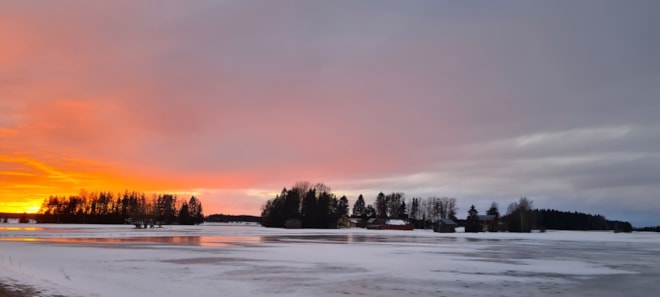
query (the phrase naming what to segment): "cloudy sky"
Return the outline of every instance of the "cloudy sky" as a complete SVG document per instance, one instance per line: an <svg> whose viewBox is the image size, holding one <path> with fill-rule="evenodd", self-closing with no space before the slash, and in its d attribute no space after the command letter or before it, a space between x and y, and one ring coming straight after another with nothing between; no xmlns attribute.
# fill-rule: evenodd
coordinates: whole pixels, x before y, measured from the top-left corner
<svg viewBox="0 0 660 297"><path fill-rule="evenodd" d="M611 219L629 220L636 225L660 224L660 1L274 1L3 1L0 5L0 211L33 211L49 194L74 194L84 190L134 190L199 195L207 213L258 214L263 203L282 188L300 180L327 183L335 193L348 195L352 202L360 192L371 202L378 192L403 191L407 197L456 196L462 214L474 203L483 212L493 200L503 207L525 195L538 207L599 213Z"/></svg>

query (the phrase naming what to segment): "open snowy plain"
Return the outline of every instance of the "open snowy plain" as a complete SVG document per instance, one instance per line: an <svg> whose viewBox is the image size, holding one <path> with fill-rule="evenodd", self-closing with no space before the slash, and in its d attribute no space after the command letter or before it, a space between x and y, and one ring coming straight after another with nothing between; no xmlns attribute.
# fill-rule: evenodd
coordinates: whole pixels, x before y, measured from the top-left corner
<svg viewBox="0 0 660 297"><path fill-rule="evenodd" d="M468 234L464 233L440 234L422 230L408 231L385 231L357 229L327 230L284 230L245 225L168 226L160 229L137 230L130 226L0 224L0 283L29 285L39 292L39 296L100 296L179 297L230 296L571 296L652 296L660 292L660 234L650 233L617 234L608 232L552 232L527 234L495 233Z"/></svg>

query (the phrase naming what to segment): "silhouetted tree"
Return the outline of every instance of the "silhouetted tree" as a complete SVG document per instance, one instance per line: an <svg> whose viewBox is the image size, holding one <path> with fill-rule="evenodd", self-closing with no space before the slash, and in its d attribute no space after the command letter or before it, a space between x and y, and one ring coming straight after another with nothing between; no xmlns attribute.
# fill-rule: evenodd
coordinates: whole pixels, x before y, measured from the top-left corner
<svg viewBox="0 0 660 297"><path fill-rule="evenodd" d="M204 216L203 211L202 202L194 196L192 196L189 201L188 203L190 215L192 222L197 225L202 224L204 221Z"/></svg>
<svg viewBox="0 0 660 297"><path fill-rule="evenodd" d="M171 224L175 222L177 213L176 204L176 196L168 194L159 195L157 199L155 209L156 219L164 224ZM145 202L145 216L148 221L148 207Z"/></svg>
<svg viewBox="0 0 660 297"><path fill-rule="evenodd" d="M511 204L507 209L507 223L509 227L509 232L530 232L535 224L532 210L533 206L533 202L525 197L521 197L519 201Z"/></svg>
<svg viewBox="0 0 660 297"><path fill-rule="evenodd" d="M331 194L327 192L322 192L318 194L317 204L317 210L316 214L318 218L316 228L336 228L336 211L337 199Z"/></svg>
<svg viewBox="0 0 660 297"><path fill-rule="evenodd" d="M441 219L451 218L455 220L456 210L456 198L441 197L443 198L434 197L430 197L421 201L421 210L424 216L431 222L428 222L432 225Z"/></svg>
<svg viewBox="0 0 660 297"><path fill-rule="evenodd" d="M274 202L277 197L275 199L266 201L266 202L262 208L262 211L260 217L260 224L266 227L284 227L283 223L282 221L282 225L278 225L277 222L277 218L276 218Z"/></svg>
<svg viewBox="0 0 660 297"><path fill-rule="evenodd" d="M314 189L310 189L305 196L302 203L302 228L314 228L320 224L318 222L319 218L317 215L318 211L318 203L316 195L316 191Z"/></svg>
<svg viewBox="0 0 660 297"><path fill-rule="evenodd" d="M392 218L399 218L400 214L399 211L401 210L400 206L404 200L404 194L399 192L394 192L385 196L385 203L387 208L386 213L387 217Z"/></svg>
<svg viewBox="0 0 660 297"><path fill-rule="evenodd" d="M478 213L474 205L472 205L469 210L467 220L466 218L465 232L479 232L483 231L479 220Z"/></svg>
<svg viewBox="0 0 660 297"><path fill-rule="evenodd" d="M409 208L407 211L409 218L410 223L417 229L418 228L423 228L423 224L421 212L420 207L420 202L421 198L413 197L410 204L409 203Z"/></svg>
<svg viewBox="0 0 660 297"><path fill-rule="evenodd" d="M491 232L498 232L499 230L499 224L500 216L498 208L498 204L495 202L493 202L490 207L485 214L489 215L493 215L495 217L494 218L491 222L488 227L488 231Z"/></svg>
<svg viewBox="0 0 660 297"><path fill-rule="evenodd" d="M364 199L362 195L360 194L357 199L353 206L352 211L352 216L355 217L362 218L366 218L367 216L366 207Z"/></svg>
<svg viewBox="0 0 660 297"><path fill-rule="evenodd" d="M397 219L408 220L409 216L406 211L407 209L406 205L405 200L402 200L398 210L398 212L397 210L398 215Z"/></svg>
<svg viewBox="0 0 660 297"><path fill-rule="evenodd" d="M376 215L377 217L381 218L385 218L387 217L387 213L388 207L385 195L382 191L377 196L375 203Z"/></svg>
<svg viewBox="0 0 660 297"><path fill-rule="evenodd" d="M369 204L366 209L366 214L367 218L375 218L377 217L377 213L375 208L370 204Z"/></svg>
<svg viewBox="0 0 660 297"><path fill-rule="evenodd" d="M184 201L181 207L180 208L178 218L180 224L183 225L193 225L194 223L190 212L188 203Z"/></svg>
<svg viewBox="0 0 660 297"><path fill-rule="evenodd" d="M341 218L341 217L348 216L349 208L349 202L347 197L345 196L343 196L339 199L336 211L337 212L337 216Z"/></svg>
<svg viewBox="0 0 660 297"><path fill-rule="evenodd" d="M269 201L265 204L262 210L261 225L268 227L284 227L287 220L294 219L300 219L303 228L336 228L338 221L348 213L348 200L345 196L338 200L335 195L329 192L330 188L321 183L317 183L312 187L310 182L299 182L290 190L283 189L280 195ZM302 191L307 188L306 192Z"/></svg>
<svg viewBox="0 0 660 297"><path fill-rule="evenodd" d="M110 192L90 192L83 190L79 194L66 197L51 196L44 200L39 211L38 222L43 223L66 223L111 224L131 223L142 228L157 221L161 223L176 223L178 214L175 195L165 194L148 199L144 193L125 191L124 193L114 194ZM188 203L190 213L194 212L197 218L195 222L203 222L203 215L200 201L196 198Z"/></svg>
<svg viewBox="0 0 660 297"><path fill-rule="evenodd" d="M420 219L420 198L413 197L411 203L409 212L409 216L412 221L415 221Z"/></svg>

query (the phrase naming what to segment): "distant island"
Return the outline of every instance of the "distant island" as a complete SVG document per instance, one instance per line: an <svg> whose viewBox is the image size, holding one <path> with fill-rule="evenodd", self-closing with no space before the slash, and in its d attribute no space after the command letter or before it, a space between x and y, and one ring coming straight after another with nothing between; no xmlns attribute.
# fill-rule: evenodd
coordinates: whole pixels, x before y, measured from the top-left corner
<svg viewBox="0 0 660 297"><path fill-rule="evenodd" d="M394 192L389 194L379 193L373 205L365 203L363 195L359 195L353 205L351 215L348 214L348 202L345 196L339 198L331 192L329 187L321 183L314 184L303 180L288 189L284 188L276 197L267 201L262 210L260 223L265 227L288 228L321 228L366 227L375 224L386 226L388 220L396 220L397 226L401 220L419 229L436 229L442 223L465 227L465 232L530 232L534 230L544 231L548 229L559 230L609 230L617 232L633 232L633 227L629 222L607 220L604 216L547 209L534 209L532 201L524 197L510 204L505 215L501 216L497 203L492 203L485 215L480 215L474 205L469 208L466 219L458 219L457 214L457 199L444 197L412 198L407 206L404 193Z"/></svg>
<svg viewBox="0 0 660 297"><path fill-rule="evenodd" d="M79 195L63 196L50 196L44 200L38 213L31 216L39 223L100 224L132 224L139 228L144 228L171 224L192 225L204 223L202 202L194 196L187 199L181 199L175 195L165 194L147 196L145 193L134 191L126 191L122 193L81 191Z"/></svg>

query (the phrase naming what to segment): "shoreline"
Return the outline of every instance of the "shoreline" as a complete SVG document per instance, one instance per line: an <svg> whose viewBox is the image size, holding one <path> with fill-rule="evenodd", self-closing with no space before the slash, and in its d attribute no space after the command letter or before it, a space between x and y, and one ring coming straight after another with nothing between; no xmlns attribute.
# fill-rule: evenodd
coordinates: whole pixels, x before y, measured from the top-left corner
<svg viewBox="0 0 660 297"><path fill-rule="evenodd" d="M16 284L8 285L5 281L0 279L0 296L5 297L36 297L40 296L36 290L26 285Z"/></svg>

